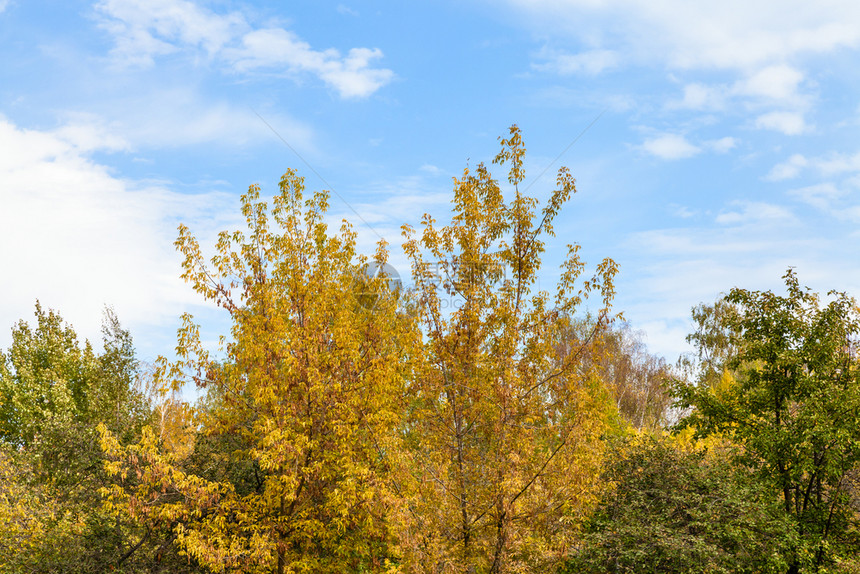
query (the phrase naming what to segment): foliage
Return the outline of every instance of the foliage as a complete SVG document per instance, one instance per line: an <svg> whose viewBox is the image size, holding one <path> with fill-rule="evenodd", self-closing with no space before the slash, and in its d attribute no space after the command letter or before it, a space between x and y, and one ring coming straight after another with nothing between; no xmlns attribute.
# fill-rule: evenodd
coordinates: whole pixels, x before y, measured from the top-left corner
<svg viewBox="0 0 860 574"><path fill-rule="evenodd" d="M734 468L724 450L684 450L667 438L642 434L630 437L616 444L602 480L612 487L602 500L567 567L567 572L622 573L651 572L678 573L703 573L778 572L786 569L779 547L785 537L787 525L771 512L767 494L749 474Z"/></svg>
<svg viewBox="0 0 860 574"><path fill-rule="evenodd" d="M421 361L409 388L410 408L406 424L410 473L400 473L411 499L403 517L402 544L405 562L413 572L507 572L544 571L560 560L578 519L592 502L601 460L601 437L610 406L593 369L585 368L580 356L608 323L616 265L610 258L602 261L592 278L576 283L584 269L578 246L571 244L554 297L535 288L544 250L543 236L554 237L553 221L576 187L566 167L558 171L557 186L537 218L535 211L537 200L521 193L525 149L518 127L513 126L494 163L508 165L513 198L506 203L501 187L483 164L454 182L454 215L450 225L438 229L433 218L425 214L420 236L407 226L405 249L412 262L415 304L426 336ZM571 318L591 291L599 292L602 303L592 330L580 338L571 337Z"/></svg>
<svg viewBox="0 0 860 574"><path fill-rule="evenodd" d="M270 211L254 185L241 201L250 234L221 232L211 264L206 264L197 241L183 225L176 245L185 256L184 276L202 296L227 310L232 321L231 338L222 337L224 357L215 361L203 347L197 327L187 315L176 346L182 360L172 365L162 364L161 382L179 386L187 375L209 393L209 403L194 420L201 433L186 464L164 450L153 432L146 432L139 444L123 447L109 432L103 432L103 445L115 462L109 468L122 482L107 492L113 511L155 527L172 528L185 553L215 572L323 572L382 571L396 558L387 517L393 500L385 485L389 454L397 450L394 428L400 418L405 364L400 358L413 338L410 318L401 313L383 278L363 277L364 258L355 254L355 234L345 222L339 235L329 235L324 220L328 194L321 192L303 201L303 180L290 170L283 177ZM378 294L370 306L358 297L369 289ZM380 243L374 262L384 264L387 253ZM226 463L224 473L213 460Z"/></svg>
<svg viewBox="0 0 860 574"><path fill-rule="evenodd" d="M650 354L640 334L632 330L628 323L624 323L619 327L606 331L587 352L583 353L585 360L594 362L598 375L615 401L618 412L627 423L640 430L664 428L668 423L669 410L672 402L669 385L674 373L672 369L663 358Z"/></svg>
<svg viewBox="0 0 860 574"><path fill-rule="evenodd" d="M288 170L270 207L254 185L241 200L248 231L222 232L208 261L190 230L181 225L176 245L185 258L183 276L203 298L223 308L232 325L213 352L189 314L178 333L177 362L161 359L150 372L137 362L131 338L110 310L105 316L102 352L83 342L58 314L36 304L36 324L16 323L11 348L0 354L0 574L55 572L279 572L486 574L541 572L860 572L860 365L857 355L860 307L844 293L829 293L824 302L786 273L787 296L736 289L714 304L694 307L695 331L687 338L698 350L674 368L648 353L636 332L613 323L615 262L605 258L589 276L577 245L570 245L553 293L538 288L544 246L562 207L576 190L572 175L562 167L544 208L523 190L525 149L519 129L513 125L494 162L508 168L507 184L499 183L482 163L454 181L453 219L444 227L425 214L420 232L403 227L415 288L400 294L378 270L389 256L382 241L371 260L356 252L356 236L347 222L333 235L325 223L329 195L322 191L305 200L303 179ZM182 401L180 390L191 381L203 395L194 406ZM653 434L680 412L686 415L673 436ZM665 381L674 374L687 376L671 384L676 404L670 409Z"/></svg>
<svg viewBox="0 0 860 574"><path fill-rule="evenodd" d="M15 447L28 447L55 423L87 421L94 410L90 404L91 383L98 375L98 362L90 345L80 348L76 335L69 325L64 325L60 316L52 311L45 312L37 300L36 307L37 326L34 331L25 321L19 322L13 330L13 343L8 352L0 356L0 441Z"/></svg>
<svg viewBox="0 0 860 574"><path fill-rule="evenodd" d="M736 354L727 363L734 375L717 388L703 385L679 384L677 391L682 406L695 407L685 424L694 426L700 435L720 433L744 447L738 462L751 469L780 497L783 513L792 522L793 532L786 554L790 572L819 571L840 557L853 553L857 543L856 509L852 509L852 495L848 480L860 461L860 367L857 360L857 336L860 331L860 312L854 300L843 293L829 292L829 302L822 304L818 295L800 287L793 271L789 270L784 277L788 294L782 297L773 293L733 289L724 301L734 309L720 321Z"/></svg>
<svg viewBox="0 0 860 574"><path fill-rule="evenodd" d="M157 564L138 541L156 537L131 523L118 521L102 511L98 490L108 483L102 468L103 454L97 443L96 424L107 425L125 438L133 437L150 415L146 398L137 387L137 366L130 334L121 327L113 311L107 310L103 326L103 351L97 354L87 341L81 346L73 329L53 310L46 311L37 303L35 328L22 320L13 328L13 346L0 357L0 408L3 445L0 460L0 572L102 572L109 567L118 572L159 571L159 565L181 572L167 561Z"/></svg>
<svg viewBox="0 0 860 574"><path fill-rule="evenodd" d="M730 318L736 315L737 311L736 307L723 297L712 304L700 304L692 308L692 318L696 329L686 337L686 341L694 346L696 350L695 355L680 358L682 369L686 371L689 378L693 378L698 386L715 388L724 383L727 376L732 377L730 366L737 353L737 333L733 331Z"/></svg>

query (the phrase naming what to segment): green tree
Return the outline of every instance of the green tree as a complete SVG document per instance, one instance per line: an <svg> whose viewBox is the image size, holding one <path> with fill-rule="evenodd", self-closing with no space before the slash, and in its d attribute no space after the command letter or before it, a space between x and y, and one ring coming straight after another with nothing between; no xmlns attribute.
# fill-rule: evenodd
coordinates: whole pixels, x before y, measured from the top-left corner
<svg viewBox="0 0 860 574"><path fill-rule="evenodd" d="M105 312L102 331L103 350L97 353L89 342L80 343L74 330L56 311L43 309L37 301L35 326L22 320L13 327L13 343L9 350L0 355L0 492L0 572L61 572L78 573L101 572L111 569L118 572L159 571L159 565L178 572L177 564L158 563L153 559L164 540L158 540L158 532L149 532L127 521L119 522L102 510L99 490L110 483L102 468L104 456L98 445L97 424L103 424L129 440L137 435L150 414L147 398L138 385L138 367L131 338L110 309Z"/></svg>
<svg viewBox="0 0 860 574"><path fill-rule="evenodd" d="M410 409L405 424L409 449L409 506L403 515L402 546L410 572L502 572L545 571L561 560L577 520L593 500L601 461L601 440L611 406L594 370L581 361L582 352L609 322L616 265L608 258L598 265L594 276L579 282L585 266L575 245L571 245L554 296L536 288L545 236L554 237L553 223L562 206L576 189L567 168L558 171L557 187L538 216L535 212L537 201L521 192L525 148L518 128L513 125L494 163L508 164L512 199L505 201L501 187L483 164L454 182L454 220L440 229L429 215L424 215L421 235L405 226L405 249L412 262L415 304L425 332L423 354L409 388ZM572 337L571 322L589 292L597 292L601 299L597 318L582 338Z"/></svg>
<svg viewBox="0 0 860 574"><path fill-rule="evenodd" d="M129 428L131 420L146 417L146 400L136 387L137 363L130 334L122 328L113 310L106 308L102 328L103 353L97 354L88 340L81 345L73 328L54 310L45 311L37 300L35 308L36 322L35 329L22 319L12 330L13 342L7 353L0 352L0 441L15 447L27 448L59 427L80 425L93 428L97 422L103 422L118 431Z"/></svg>
<svg viewBox="0 0 860 574"><path fill-rule="evenodd" d="M565 571L573 573L624 573L655 572L684 574L705 573L759 573L784 571L785 565L781 546L786 539L787 525L772 509L773 503L766 490L747 473L735 466L725 448L687 451L670 439L641 434L615 442L602 478L604 484L611 485L596 510Z"/></svg>
<svg viewBox="0 0 860 574"><path fill-rule="evenodd" d="M52 426L61 422L80 422L88 419L90 412L87 392L97 373L97 360L89 343L82 349L73 330L53 311L45 312L37 300L36 307L37 324L35 330L25 321L19 322L13 330L13 343L8 352L0 354L0 441L15 447L28 447Z"/></svg>
<svg viewBox="0 0 860 574"><path fill-rule="evenodd" d="M396 298L389 294L384 278L363 277L360 289L354 286L367 260L355 253L355 234L345 221L339 234L330 236L324 218L328 203L325 191L303 200L304 180L289 170L283 177L271 210L253 185L241 201L249 232L221 232L211 261L207 264L197 241L183 225L176 246L185 255L184 276L206 300L214 301L229 313L232 323L231 337L222 337L223 353L216 361L204 347L191 317L185 316L177 347L181 360L160 370L161 384L179 386L189 379L208 392L206 408L199 408L194 423L201 432L186 465L164 449L155 433L147 430L139 443L123 447L110 432L104 432L102 444L114 461L108 469L122 482L106 492L115 512L151 526L172 528L185 553L215 572L323 572L382 571L396 559L388 517L392 499L385 483L389 454L397 450L394 429L400 418L405 364L400 358L414 338L411 319L399 312ZM382 265L388 253L380 243L374 262ZM362 304L369 289L378 294L371 305Z"/></svg>
<svg viewBox="0 0 860 574"><path fill-rule="evenodd" d="M685 422L701 435L722 434L743 448L739 462L756 472L761 480L780 496L782 510L794 528L786 552L789 573L821 571L842 556L853 554L857 547L856 510L852 508L852 493L849 480L860 460L860 370L857 358L857 338L860 331L860 312L854 299L843 293L831 292L825 305L818 295L800 287L795 273L790 270L784 275L788 296L733 288L724 301L734 310L724 315L721 323L735 354L727 363L735 376L718 388L706 385L679 384L677 390L681 405L694 409Z"/></svg>
<svg viewBox="0 0 860 574"><path fill-rule="evenodd" d="M66 496L73 497L87 490L85 477L100 467L101 453L97 445L95 425L105 423L116 432L133 435L148 415L146 399L136 388L137 363L129 333L122 328L112 310L106 310L103 325L103 352L97 355L89 341L80 344L73 328L54 310L45 311L37 301L35 328L22 319L13 329L13 344L7 352L0 352L0 441L24 455L32 456L40 479L66 491Z"/></svg>

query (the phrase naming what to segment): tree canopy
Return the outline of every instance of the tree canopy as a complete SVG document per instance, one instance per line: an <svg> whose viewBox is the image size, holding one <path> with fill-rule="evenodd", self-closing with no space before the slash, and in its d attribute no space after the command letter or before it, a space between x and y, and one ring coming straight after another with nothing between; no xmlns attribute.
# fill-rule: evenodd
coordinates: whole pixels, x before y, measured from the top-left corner
<svg viewBox="0 0 860 574"><path fill-rule="evenodd" d="M736 288L714 303L693 307L692 353L674 365L648 351L640 336L613 308L617 265L609 257L588 268L577 243L569 242L552 288L542 288L547 243L555 237L563 208L577 190L569 170L561 168L543 203L527 194L525 147L519 128L512 126L492 164L508 172L500 182L483 163L454 178L451 220L442 223L425 213L418 228L403 226L404 252L412 270L405 288L394 276L384 240L366 255L347 221L334 231L328 222L328 192L306 194L303 178L288 170L270 201L255 184L240 199L244 228L220 233L212 246L202 246L191 230L180 225L176 246L183 257L183 277L204 302L218 306L231 325L214 344L191 315L183 315L174 357L146 366L138 362L130 334L110 309L105 313L101 350L82 340L58 313L36 302L36 322L14 324L10 349L0 351L0 574L144 572L499 574L593 572L860 573L860 307L845 292L820 295L801 287L793 269L785 274L786 295ZM192 403L183 392L191 387L198 396Z"/></svg>
<svg viewBox="0 0 860 574"><path fill-rule="evenodd" d="M860 366L857 359L860 312L855 300L844 293L830 292L826 303L815 293L801 287L792 269L784 275L787 296L735 288L725 297L726 311L722 319L733 351L727 365L732 374L722 386L680 384L677 391L683 406L695 408L683 424L694 426L700 435L722 434L742 447L738 462L752 470L781 497L783 513L793 522L793 539L787 551L788 572L817 571L843 556L855 553L857 545L856 491L852 485L860 456Z"/></svg>
<svg viewBox="0 0 860 574"><path fill-rule="evenodd" d="M582 355L610 322L616 265L610 258L599 264L594 275L580 281L585 267L576 245L570 245L554 295L535 289L546 237L554 236L554 219L576 188L567 168L559 169L556 187L538 216L536 199L523 194L525 148L519 131L514 125L493 163L507 166L511 199L506 202L501 185L483 164L454 181L453 221L440 229L433 218L425 214L420 236L407 226L405 250L412 262L417 310L426 336L419 368L410 384L407 442L412 463L414 497L403 547L413 571L502 572L552 568L562 559L571 529L559 528L585 512L595 495L594 483L601 464L599 437L606 427L610 409L606 395ZM601 296L598 316L581 338L571 336L570 322L592 290ZM446 314L443 305L447 302L456 310Z"/></svg>
<svg viewBox="0 0 860 574"><path fill-rule="evenodd" d="M205 262L197 240L182 226L176 247L185 255L184 276L205 299L213 300L230 314L232 322L231 336L223 339L223 358L215 360L204 347L190 315L179 333L180 362L161 366L162 385L181 385L186 375L213 399L194 421L202 437L232 436L227 459L252 475L236 480L214 480L180 467L171 455L160 450L155 435L148 433L140 444L124 447L105 431L103 445L116 461L110 472L121 475L130 464L140 479L114 487L108 494L112 507L138 520L175 527L184 552L214 572L308 572L381 571L387 567L391 532L387 517L391 497L384 480L402 402L405 361L414 333L383 278L362 273L367 261L355 252L355 234L345 222L338 235L330 235L323 220L328 195L320 192L305 201L303 180L291 171L285 174L270 209L254 185L241 200L249 232L221 232L211 264ZM379 295L372 306L362 304L358 297L370 290ZM383 265L388 253L380 243L374 261Z"/></svg>

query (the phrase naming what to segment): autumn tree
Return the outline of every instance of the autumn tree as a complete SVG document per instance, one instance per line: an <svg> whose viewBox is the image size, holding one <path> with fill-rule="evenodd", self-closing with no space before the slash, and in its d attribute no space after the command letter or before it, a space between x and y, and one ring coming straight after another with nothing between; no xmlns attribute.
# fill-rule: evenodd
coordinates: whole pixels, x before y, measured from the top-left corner
<svg viewBox="0 0 860 574"><path fill-rule="evenodd" d="M385 484L389 453L396 451L394 428L400 418L405 365L400 356L411 344L412 322L401 312L383 277L370 277L362 272L368 261L355 252L355 234L345 221L339 234L331 235L324 220L329 198L324 191L305 201L303 179L288 170L270 208L253 185L241 200L249 232L221 232L209 262L189 230L182 225L176 245L185 257L183 277L208 301L213 301L228 313L233 325L218 354L210 354L200 339L198 326L186 315L178 339L179 362L161 365L160 379L165 386L179 386L189 379L207 393L207 404L197 412L198 441L186 465L163 448L154 432L148 432L140 443L124 447L107 431L102 444L115 460L110 469L125 482L107 493L114 511L152 525L166 525L173 529L185 553L214 572L320 572L381 571L397 559L387 516L393 499ZM381 243L372 262L382 266L388 254ZM370 306L362 303L368 288L378 295Z"/></svg>
<svg viewBox="0 0 860 574"><path fill-rule="evenodd" d="M622 323L607 331L587 349L582 354L584 362L597 369L599 378L603 381L622 419L635 428L641 430L656 430L668 425L671 404L670 383L676 373L664 358L651 354L642 338L642 334L632 329L628 323ZM583 321L581 325L576 325L570 334L574 339L583 337L576 332L592 328L588 321Z"/></svg>
<svg viewBox="0 0 860 574"><path fill-rule="evenodd" d="M559 169L556 188L538 215L537 200L523 193L525 148L518 128L514 125L493 163L507 165L511 199L506 201L502 188L483 164L454 181L453 220L441 229L430 215L424 215L420 234L406 225L404 248L412 263L415 303L425 332L422 361L409 385L410 410L405 425L411 467L411 498L403 516L402 544L406 563L412 572L504 572L547 571L562 558L575 523L593 499L606 414L611 408L593 369L582 368L581 353L609 322L616 264L608 258L598 265L594 276L578 283L585 266L577 245L570 245L554 295L536 289L545 237L554 237L553 221L576 187L567 168ZM595 322L583 337L574 341L568 328L590 291L601 295Z"/></svg>
<svg viewBox="0 0 860 574"><path fill-rule="evenodd" d="M856 492L852 492L851 481L860 460L860 371L857 354L860 312L854 299L843 293L831 292L825 304L816 293L800 287L795 273L790 269L784 277L788 295L733 288L724 301L732 311L723 315L721 331L730 337L727 347L734 350L727 364L733 375L716 388L712 385L679 384L677 391L682 405L694 409L685 422L702 435L721 434L743 448L738 462L756 473L780 500L782 511L794 528L785 555L789 574L822 571L836 560L857 551L857 533Z"/></svg>
<svg viewBox="0 0 860 574"><path fill-rule="evenodd" d="M737 352L738 333L733 331L735 322L730 319L737 313L737 308L724 297L711 304L702 303L692 307L691 314L694 330L686 336L686 341L694 347L694 352L680 358L680 370L688 380L694 381L697 386L715 389L724 384L725 380L733 378L732 365Z"/></svg>

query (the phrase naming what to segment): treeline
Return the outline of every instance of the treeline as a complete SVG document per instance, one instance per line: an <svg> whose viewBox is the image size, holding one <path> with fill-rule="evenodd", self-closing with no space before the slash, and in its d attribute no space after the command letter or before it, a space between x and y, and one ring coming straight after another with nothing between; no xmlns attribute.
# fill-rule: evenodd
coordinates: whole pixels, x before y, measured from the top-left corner
<svg viewBox="0 0 860 574"><path fill-rule="evenodd" d="M320 192L305 200L303 180L288 170L270 206L253 186L241 199L248 230L221 233L210 258L183 225L176 246L185 257L183 276L201 295L227 311L233 323L216 353L203 343L192 317L184 316L173 363L163 359L146 369L137 362L130 336L110 311L105 316L102 351L80 341L57 313L36 305L36 324L17 323L11 347L0 358L0 572L389 572L422 573L635 572L860 572L860 465L860 365L857 354L860 310L848 295L832 292L824 301L800 286L793 271L786 274L787 295L735 289L714 304L694 308L695 331L688 338L698 352L673 366L651 354L613 310L615 263L607 258L589 272L572 244L553 292L536 289L545 240L554 237L553 221L576 187L564 167L544 208L521 190L525 148L514 126L494 162L508 167L507 184L500 184L482 164L454 181L453 218L444 227L426 215L419 230L403 227L413 287L400 291L385 273L388 253L382 241L371 258L355 251L355 233L346 223L334 234L324 222L329 197ZM184 385L195 385L201 398L192 405L180 399Z"/></svg>

